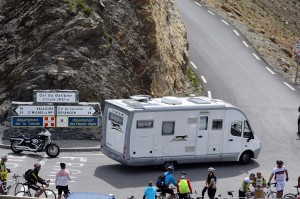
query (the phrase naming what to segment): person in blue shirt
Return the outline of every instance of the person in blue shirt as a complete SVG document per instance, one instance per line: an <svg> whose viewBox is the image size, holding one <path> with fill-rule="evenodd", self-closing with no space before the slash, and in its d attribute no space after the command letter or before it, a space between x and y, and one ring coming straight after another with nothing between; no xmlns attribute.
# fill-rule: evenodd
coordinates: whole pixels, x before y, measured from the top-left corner
<svg viewBox="0 0 300 199"><path fill-rule="evenodd" d="M174 192L173 187L177 187L177 182L174 177L172 173L174 169L174 167L173 166L169 166L168 169L168 171L164 173L165 177L165 184L166 188L163 188L162 192L167 193L171 195L169 198L169 199L173 199L175 196Z"/></svg>
<svg viewBox="0 0 300 199"><path fill-rule="evenodd" d="M149 185L145 188L144 193L143 199L156 199L156 190L153 186L153 182L151 181L147 184Z"/></svg>

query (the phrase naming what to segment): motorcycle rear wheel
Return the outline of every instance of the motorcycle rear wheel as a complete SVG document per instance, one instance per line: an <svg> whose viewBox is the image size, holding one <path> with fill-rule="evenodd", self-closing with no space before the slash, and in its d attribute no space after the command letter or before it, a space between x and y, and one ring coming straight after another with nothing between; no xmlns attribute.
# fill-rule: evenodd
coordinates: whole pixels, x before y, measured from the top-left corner
<svg viewBox="0 0 300 199"><path fill-rule="evenodd" d="M50 144L48 144L45 149L46 150L46 154L50 157L53 158L58 156L60 152L60 150L58 146L56 144L52 143Z"/></svg>
<svg viewBox="0 0 300 199"><path fill-rule="evenodd" d="M11 144L11 150L15 153L20 153L24 150L19 150L14 147L19 146L20 146L19 143L21 141L13 141Z"/></svg>

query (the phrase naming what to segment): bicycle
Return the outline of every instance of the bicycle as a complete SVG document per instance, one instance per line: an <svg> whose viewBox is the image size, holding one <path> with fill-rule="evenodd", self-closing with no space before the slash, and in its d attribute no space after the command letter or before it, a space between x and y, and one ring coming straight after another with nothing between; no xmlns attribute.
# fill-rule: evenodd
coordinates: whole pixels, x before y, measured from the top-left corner
<svg viewBox="0 0 300 199"><path fill-rule="evenodd" d="M273 186L276 187L276 182L274 183L270 183L270 186L267 187L267 191L265 193L265 198L275 199L276 198L276 194L277 192L272 190L271 187L271 185L275 185Z"/></svg>
<svg viewBox="0 0 300 199"><path fill-rule="evenodd" d="M24 188L23 183L21 183L19 179L24 176L20 176L15 174L12 176L12 180L8 180L6 181L7 183L6 189L4 188L3 183L1 184L3 192L2 195L8 195L9 191L13 188L14 188L14 195L18 192L25 189L25 186ZM13 184L9 184L9 182L13 182Z"/></svg>
<svg viewBox="0 0 300 199"><path fill-rule="evenodd" d="M245 194L246 197L244 198L248 199L253 197L254 195L254 193L250 191L247 191ZM231 195L231 198L234 198L233 193L235 191L227 191L227 193L230 197Z"/></svg>
<svg viewBox="0 0 300 199"><path fill-rule="evenodd" d="M41 197L46 198L51 198L56 199L56 195L55 192L50 189L47 189L45 185L42 185L42 187L44 190L42 194L41 193ZM20 191L14 195L17 196L23 196L34 197L35 194L31 194L30 190L32 189L28 186L31 185L27 182L22 184L26 187L28 188L23 191ZM51 181L49 180L46 182L48 183Z"/></svg>
<svg viewBox="0 0 300 199"><path fill-rule="evenodd" d="M284 198L296 198L300 197L299 187L297 186L293 186L297 189L297 193L296 194L292 193L288 193L284 195Z"/></svg>
<svg viewBox="0 0 300 199"><path fill-rule="evenodd" d="M167 193L163 190L165 189L160 188L158 189L157 190L157 194L156 199L167 199L170 197L168 196L167 198ZM178 192L177 194L177 189L175 188L173 188L174 192L174 199L179 199ZM169 193L168 195L170 195Z"/></svg>

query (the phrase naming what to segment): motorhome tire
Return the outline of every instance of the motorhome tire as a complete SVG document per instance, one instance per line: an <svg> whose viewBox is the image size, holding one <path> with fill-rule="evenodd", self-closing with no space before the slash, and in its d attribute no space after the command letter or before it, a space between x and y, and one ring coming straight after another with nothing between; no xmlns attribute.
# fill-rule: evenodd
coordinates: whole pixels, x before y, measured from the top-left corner
<svg viewBox="0 0 300 199"><path fill-rule="evenodd" d="M174 166L174 162L172 161L167 161L163 163L162 168L164 170L168 170L169 165L170 166Z"/></svg>
<svg viewBox="0 0 300 199"><path fill-rule="evenodd" d="M251 157L249 153L248 152L244 152L241 156L239 162L243 165L245 165L249 163L251 159Z"/></svg>
<svg viewBox="0 0 300 199"><path fill-rule="evenodd" d="M13 141L11 144L11 150L15 153L20 153L23 151L21 150L16 149L16 146L20 146L19 143L21 141Z"/></svg>

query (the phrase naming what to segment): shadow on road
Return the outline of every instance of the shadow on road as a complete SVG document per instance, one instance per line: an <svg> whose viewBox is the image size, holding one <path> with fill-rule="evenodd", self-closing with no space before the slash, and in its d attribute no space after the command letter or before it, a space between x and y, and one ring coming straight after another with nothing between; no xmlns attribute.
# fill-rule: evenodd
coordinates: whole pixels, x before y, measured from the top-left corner
<svg viewBox="0 0 300 199"><path fill-rule="evenodd" d="M118 189L133 187L138 187L146 185L151 180L155 183L158 176L164 171L159 167L150 166L144 167L131 167L119 164L112 165L105 165L97 167L95 171L94 176L106 182L112 186ZM210 167L215 167L217 176L219 179L232 177L244 174L245 178L249 173L250 175L249 171L259 167L259 165L256 161L252 161L247 165L241 165L236 162L209 163L185 164L175 166L174 175L175 179L179 179L182 171L185 171L187 174L187 178L189 178L191 182L196 181L205 181L207 177L207 169Z"/></svg>

